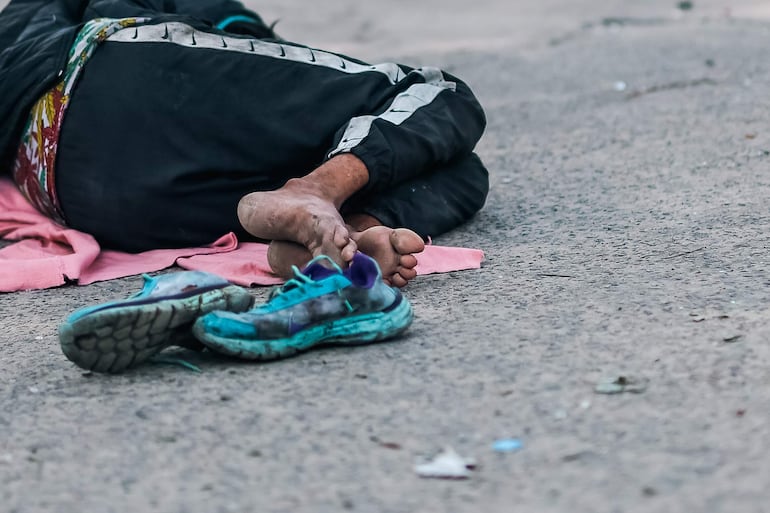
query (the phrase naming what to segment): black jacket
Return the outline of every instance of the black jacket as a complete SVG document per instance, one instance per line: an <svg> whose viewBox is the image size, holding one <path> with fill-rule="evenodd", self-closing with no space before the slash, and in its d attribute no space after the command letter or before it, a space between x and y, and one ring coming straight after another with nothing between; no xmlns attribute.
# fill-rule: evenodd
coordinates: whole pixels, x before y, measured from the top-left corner
<svg viewBox="0 0 770 513"><path fill-rule="evenodd" d="M275 37L271 29L265 25L260 17L235 0L13 0L0 14L0 175L9 173L18 147L20 136L32 105L55 84L61 75L76 34L85 22L100 17L114 18L149 17L158 21L185 20L188 24L209 27L233 16L239 16L238 21L227 26L226 31L247 34L257 37Z"/></svg>

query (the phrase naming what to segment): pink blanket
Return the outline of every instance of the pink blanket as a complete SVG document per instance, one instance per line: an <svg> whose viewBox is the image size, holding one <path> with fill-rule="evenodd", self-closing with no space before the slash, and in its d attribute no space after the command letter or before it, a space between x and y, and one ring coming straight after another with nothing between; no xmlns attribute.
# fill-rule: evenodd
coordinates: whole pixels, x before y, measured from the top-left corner
<svg viewBox="0 0 770 513"><path fill-rule="evenodd" d="M180 249L162 249L133 254L101 249L93 236L60 226L36 211L23 197L11 180L1 177L0 182L0 238L18 241L0 250L0 292L50 288L75 280L81 285L148 272L156 271L176 265L186 269L207 271L221 276L235 283L246 286L279 284L283 281L271 273L266 257L268 245L261 243L239 242L233 233L226 234L209 246ZM446 247L430 245L418 257L418 275L479 268L483 257L483 252L475 249Z"/></svg>

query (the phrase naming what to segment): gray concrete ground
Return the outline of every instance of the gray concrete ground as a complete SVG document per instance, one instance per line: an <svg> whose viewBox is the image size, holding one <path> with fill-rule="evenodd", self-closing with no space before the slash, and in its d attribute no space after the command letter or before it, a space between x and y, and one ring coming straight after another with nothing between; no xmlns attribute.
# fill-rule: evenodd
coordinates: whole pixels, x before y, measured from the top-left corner
<svg viewBox="0 0 770 513"><path fill-rule="evenodd" d="M134 292L139 280L132 278L85 287L0 295L0 511L323 512L509 512L766 511L770 497L769 258L770 133L768 8L759 2L699 1L685 13L671 1L596 0L392 2L381 4L336 0L312 4L272 0L257 6L287 37L373 59L438 64L468 80L488 110L490 128L478 148L491 169L493 187L486 209L470 224L437 240L440 244L482 247L488 255L482 270L422 277L407 289L418 318L407 336L399 341L353 349L328 349L272 364L255 365L183 352L204 370L199 375L177 367L148 366L120 376L86 375L61 356L56 335L57 322L72 309ZM424 480L413 474L413 463L448 444L481 464L468 482ZM599 395L592 390L599 379L622 375L650 381L641 394ZM511 455L492 452L490 443L502 437L521 437L525 449Z"/></svg>

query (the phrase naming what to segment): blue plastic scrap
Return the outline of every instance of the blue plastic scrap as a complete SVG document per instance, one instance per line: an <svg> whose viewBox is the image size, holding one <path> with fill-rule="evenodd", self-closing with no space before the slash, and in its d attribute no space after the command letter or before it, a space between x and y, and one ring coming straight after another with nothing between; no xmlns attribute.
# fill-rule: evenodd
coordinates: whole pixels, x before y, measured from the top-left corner
<svg viewBox="0 0 770 513"><path fill-rule="evenodd" d="M506 439L500 439L495 441L492 445L492 449L496 452L514 452L519 450L523 448L523 443L520 439L514 438L510 438Z"/></svg>

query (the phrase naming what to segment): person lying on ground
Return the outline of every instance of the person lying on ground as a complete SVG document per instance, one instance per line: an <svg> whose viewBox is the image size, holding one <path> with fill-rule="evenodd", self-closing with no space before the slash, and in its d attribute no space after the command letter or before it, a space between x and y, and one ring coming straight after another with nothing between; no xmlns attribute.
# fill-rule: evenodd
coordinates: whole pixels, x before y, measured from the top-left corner
<svg viewBox="0 0 770 513"><path fill-rule="evenodd" d="M483 206L488 192L488 172L473 150L486 125L484 111L466 84L450 74L431 67L414 68L390 63L371 65L349 57L282 40L254 13L235 0L13 0L0 14L0 174L11 173L23 194L41 211L69 227L92 234L105 247L131 252L207 244L226 232L270 241L269 260L273 270L284 277L292 267L324 253L343 267L358 249L376 258L387 282L400 287L415 277L416 258L425 237L439 235L467 221Z"/></svg>

